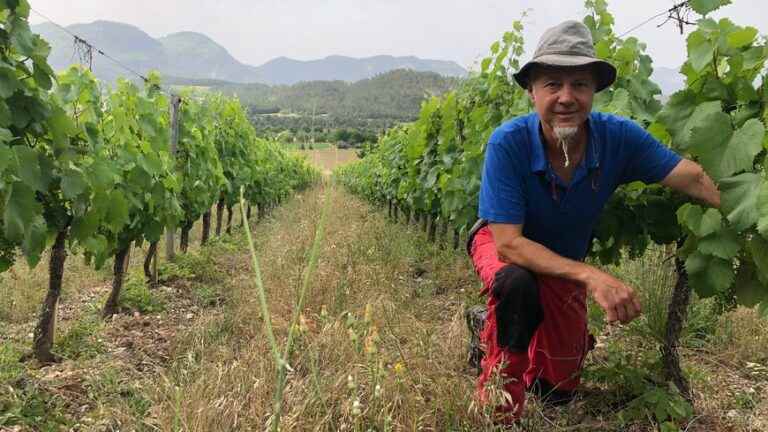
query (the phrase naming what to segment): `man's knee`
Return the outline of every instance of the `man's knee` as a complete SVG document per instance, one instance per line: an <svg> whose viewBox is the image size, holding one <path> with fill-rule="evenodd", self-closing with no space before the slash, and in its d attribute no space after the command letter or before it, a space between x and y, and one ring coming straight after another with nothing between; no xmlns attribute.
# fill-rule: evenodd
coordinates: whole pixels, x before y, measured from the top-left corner
<svg viewBox="0 0 768 432"><path fill-rule="evenodd" d="M496 314L497 326L497 342L501 347L505 347L514 352L526 351L534 333L543 319L543 313L539 297L539 288L534 274L528 270L512 264L505 266L496 273L491 293L497 298Z"/></svg>

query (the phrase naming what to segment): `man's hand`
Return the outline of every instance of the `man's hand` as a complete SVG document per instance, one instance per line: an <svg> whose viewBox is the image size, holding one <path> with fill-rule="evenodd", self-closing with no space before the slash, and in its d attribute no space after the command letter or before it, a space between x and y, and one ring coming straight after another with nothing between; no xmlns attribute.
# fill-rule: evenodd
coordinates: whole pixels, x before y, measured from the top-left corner
<svg viewBox="0 0 768 432"><path fill-rule="evenodd" d="M582 280L587 290L598 304L605 310L607 317L607 321L612 322L620 321L622 323L628 323L641 314L641 306L633 289L621 281L607 273L591 266L587 266L586 274L584 275Z"/></svg>

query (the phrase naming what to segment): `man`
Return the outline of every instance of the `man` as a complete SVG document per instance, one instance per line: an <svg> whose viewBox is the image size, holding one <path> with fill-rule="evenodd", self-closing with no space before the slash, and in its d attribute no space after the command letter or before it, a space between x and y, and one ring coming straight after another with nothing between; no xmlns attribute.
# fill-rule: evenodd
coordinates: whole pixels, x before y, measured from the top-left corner
<svg viewBox="0 0 768 432"><path fill-rule="evenodd" d="M513 78L528 91L536 112L504 123L491 136L486 151L479 205L480 220L470 235L469 251L487 296L487 318L480 337L484 352L477 386L482 400L488 399L483 387L493 373L500 373L511 401L497 408L505 422L520 418L527 388L557 401L568 401L579 382L580 368L593 340L587 331L586 298L588 293L605 310L608 322L628 323L641 313L641 306L632 287L583 261L588 251L592 231L607 200L619 185L639 180L649 184L657 182L718 208L721 196L713 182L697 164L673 153L631 120L591 111L594 94L612 85L617 73L612 65L595 57L590 31L580 22L567 21L544 32L533 58Z"/></svg>

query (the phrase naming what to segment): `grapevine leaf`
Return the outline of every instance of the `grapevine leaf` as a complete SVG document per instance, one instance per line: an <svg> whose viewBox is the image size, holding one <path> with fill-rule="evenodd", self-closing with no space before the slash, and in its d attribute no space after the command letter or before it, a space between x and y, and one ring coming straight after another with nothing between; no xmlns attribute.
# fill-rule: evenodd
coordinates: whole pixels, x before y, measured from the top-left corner
<svg viewBox="0 0 768 432"><path fill-rule="evenodd" d="M84 217L77 218L73 221L71 234L73 238L81 242L87 239L91 236L96 233L99 227L99 213L92 211L86 213Z"/></svg>
<svg viewBox="0 0 768 432"><path fill-rule="evenodd" d="M13 154L11 148L10 148L3 144L0 144L0 173L1 175L10 164L12 156Z"/></svg>
<svg viewBox="0 0 768 432"><path fill-rule="evenodd" d="M115 190L110 193L109 200L109 205L106 216L105 222L109 225L113 232L119 233L122 228L129 220L129 204L122 192Z"/></svg>
<svg viewBox="0 0 768 432"><path fill-rule="evenodd" d="M62 176L61 187L64 197L68 199L73 199L85 191L87 187L87 184L83 176L80 172L73 170L67 170Z"/></svg>
<svg viewBox="0 0 768 432"><path fill-rule="evenodd" d="M768 301L762 301L758 307L758 314L764 319L768 319Z"/></svg>
<svg viewBox="0 0 768 432"><path fill-rule="evenodd" d="M768 182L762 182L758 192L756 204L758 215L757 230L768 240Z"/></svg>
<svg viewBox="0 0 768 432"><path fill-rule="evenodd" d="M691 285L700 296L705 297L710 297L715 295L720 292L724 292L732 285L734 278L734 270L731 262L717 257L705 255L699 252L695 252L686 259L685 266L689 276L689 281Z"/></svg>
<svg viewBox="0 0 768 432"><path fill-rule="evenodd" d="M750 307L762 302L768 301L768 286L762 283L757 276L757 271L753 265L742 263L736 276L734 291L738 304Z"/></svg>
<svg viewBox="0 0 768 432"><path fill-rule="evenodd" d="M729 34L727 38L728 43L730 47L735 48L740 48L747 45L751 44L754 40L758 33L757 29L753 27L746 27Z"/></svg>
<svg viewBox="0 0 768 432"><path fill-rule="evenodd" d="M706 102L695 106L693 100L696 97L690 92L686 91L676 93L665 108L658 116L667 127L673 137L673 143L675 147L681 150L687 150L690 140L691 130L696 127L706 127L706 119L710 114L723 112L719 101Z"/></svg>
<svg viewBox="0 0 768 432"><path fill-rule="evenodd" d="M730 4L732 2L729 0L690 0L689 3L690 7L697 13L701 15L706 15L711 12L723 6Z"/></svg>
<svg viewBox="0 0 768 432"><path fill-rule="evenodd" d="M762 187L765 187L765 183L758 174L750 173L745 173L737 176L728 178L721 180L719 185L721 192L721 208L734 229L738 232L740 232L756 224L758 220L757 200L758 192Z"/></svg>
<svg viewBox="0 0 768 432"><path fill-rule="evenodd" d="M5 128L0 128L0 143L4 144L8 143L14 139L14 137L11 131ZM6 156L9 157L11 156Z"/></svg>
<svg viewBox="0 0 768 432"><path fill-rule="evenodd" d="M95 235L88 238L84 243L86 249L94 258L94 266L98 269L102 268L108 256L108 243L106 238L101 235Z"/></svg>
<svg viewBox="0 0 768 432"><path fill-rule="evenodd" d="M732 130L729 115L722 112L716 112L708 115L703 119L703 123L692 129L690 141L691 150L698 157L706 171L716 180L752 168L755 156L762 150L762 141L765 131L761 122L756 119L750 119L735 134Z"/></svg>
<svg viewBox="0 0 768 432"><path fill-rule="evenodd" d="M45 250L47 241L47 227L44 220L41 215L37 215L34 220L30 225L21 246L29 266L34 267L39 263L43 251Z"/></svg>
<svg viewBox="0 0 768 432"><path fill-rule="evenodd" d="M4 219L5 237L12 241L20 243L24 240L25 234L29 229L31 223L35 220L35 216L42 212L42 206L36 201L34 190L25 184L20 182L16 182L11 185L7 200L5 204Z"/></svg>
<svg viewBox="0 0 768 432"><path fill-rule="evenodd" d="M671 137L664 125L658 122L653 122L655 123L650 124L647 130L653 137L662 142L668 145L671 141Z"/></svg>
<svg viewBox="0 0 768 432"><path fill-rule="evenodd" d="M725 228L700 240L698 249L702 253L718 257L727 260L733 259L741 249L742 245L738 236L733 230Z"/></svg>
<svg viewBox="0 0 768 432"><path fill-rule="evenodd" d="M690 34L687 40L687 45L689 57L688 61L697 73L713 61L713 58L715 47L713 43L707 39L706 35L701 31L697 31Z"/></svg>
<svg viewBox="0 0 768 432"><path fill-rule="evenodd" d="M752 236L751 239L747 242L746 247L749 252L756 267L758 276L764 284L768 285L768 240L765 239L759 236Z"/></svg>
<svg viewBox="0 0 768 432"><path fill-rule="evenodd" d="M13 95L15 91L21 88L21 83L16 75L15 71L11 68L2 67L0 70L0 97L4 99L9 97Z"/></svg>
<svg viewBox="0 0 768 432"><path fill-rule="evenodd" d="M39 191L44 191L47 187L47 183L44 175L41 169L38 154L35 150L25 145L13 146L17 164L16 175L28 186L34 190Z"/></svg>
<svg viewBox="0 0 768 432"><path fill-rule="evenodd" d="M687 203L681 207L677 212L677 216L679 223L688 229L698 237L704 237L716 232L721 229L722 223L722 216L717 210L712 208L705 210L700 206Z"/></svg>

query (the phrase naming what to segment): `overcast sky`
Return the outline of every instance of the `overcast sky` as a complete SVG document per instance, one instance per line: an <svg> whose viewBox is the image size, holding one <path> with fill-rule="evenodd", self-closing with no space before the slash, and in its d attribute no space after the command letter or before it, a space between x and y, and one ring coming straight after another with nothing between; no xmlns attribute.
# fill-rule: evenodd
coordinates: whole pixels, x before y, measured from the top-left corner
<svg viewBox="0 0 768 432"><path fill-rule="evenodd" d="M259 65L275 57L284 56L302 60L316 59L335 54L360 57L384 54L395 55L413 55L425 58L453 60L468 68L487 53L491 43L499 38L525 10L531 10L524 20L527 49L532 52L536 41L546 28L566 19L581 19L584 14L583 0L538 1L534 0L179 0L30 0L33 9L64 25L102 20L119 21L135 25L155 37L181 31L193 31L205 33L229 50L233 56L244 63ZM673 25L656 28L664 19L659 18L631 33L646 43L656 66L678 67L685 55L685 42ZM609 7L616 19L615 31L622 33L674 4L675 0L609 0ZM737 24L757 27L761 34L768 35L768 14L765 0L733 0L733 4L723 9L716 17L727 16ZM45 21L32 13L32 23Z"/></svg>

